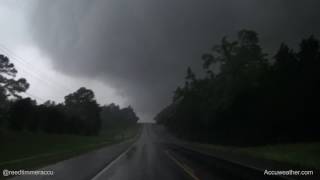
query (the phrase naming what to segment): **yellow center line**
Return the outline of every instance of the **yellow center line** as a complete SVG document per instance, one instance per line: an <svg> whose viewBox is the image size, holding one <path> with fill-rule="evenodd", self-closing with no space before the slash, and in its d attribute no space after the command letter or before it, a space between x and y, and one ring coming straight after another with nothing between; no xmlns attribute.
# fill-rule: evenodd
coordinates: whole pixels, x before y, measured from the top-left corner
<svg viewBox="0 0 320 180"><path fill-rule="evenodd" d="M165 152L171 160L172 160L181 168L191 177L195 180L200 180L200 178L199 178L193 173L192 168L191 168L185 164L180 162L170 154L168 150L165 151Z"/></svg>

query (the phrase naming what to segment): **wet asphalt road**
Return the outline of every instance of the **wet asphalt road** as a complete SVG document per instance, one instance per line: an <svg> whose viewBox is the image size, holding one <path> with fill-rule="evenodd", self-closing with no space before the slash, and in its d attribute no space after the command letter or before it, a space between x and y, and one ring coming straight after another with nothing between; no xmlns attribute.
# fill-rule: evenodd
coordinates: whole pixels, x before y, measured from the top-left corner
<svg viewBox="0 0 320 180"><path fill-rule="evenodd" d="M140 136L137 136L136 141L127 141L96 150L79 156L44 167L38 170L49 170L54 171L54 176L21 176L12 178L15 180L102 180L191 180L220 180L274 179L284 179L277 177L272 177L264 176L262 172L258 171L231 163L222 159L218 159L214 158L188 150L183 149L184 142L172 136L161 126L149 124L144 124L141 131Z"/></svg>
<svg viewBox="0 0 320 180"><path fill-rule="evenodd" d="M92 180L102 180L106 179L117 180L177 180L190 179L190 177L184 173L182 169L170 158L165 147L161 142L162 140L152 127L152 125L144 125L140 136L136 143L133 144L128 151L122 154L121 156L108 166L107 166L98 174Z"/></svg>
<svg viewBox="0 0 320 180"><path fill-rule="evenodd" d="M55 172L53 176L18 176L13 178L7 177L13 180L93 180L100 180L104 179L119 180L179 180L190 179L190 176L186 174L184 170L176 164L174 160L170 159L165 143L170 142L174 142L177 140L166 133L163 129L156 125L144 124L140 135L134 143L128 141L106 147L69 159L44 167L38 170L47 170Z"/></svg>

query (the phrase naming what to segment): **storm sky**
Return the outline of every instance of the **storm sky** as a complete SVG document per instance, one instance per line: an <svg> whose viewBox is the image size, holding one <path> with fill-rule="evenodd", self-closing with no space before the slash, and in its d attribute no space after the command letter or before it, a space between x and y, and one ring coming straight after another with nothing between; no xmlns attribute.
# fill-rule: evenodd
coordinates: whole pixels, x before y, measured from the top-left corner
<svg viewBox="0 0 320 180"><path fill-rule="evenodd" d="M121 0L43 0L18 1L6 0L0 2L0 49L2 53L16 57L13 61L26 61L18 63L23 68L20 75L27 78L31 83L30 94L39 99L51 99L62 102L63 96L81 86L85 86L94 90L99 103L104 104L114 102L123 106L131 104L143 121L152 121L153 116L169 103L177 85L181 84L188 66L198 71L201 66L201 54L207 51L225 35L233 36L241 29L252 29L259 33L262 45L270 52L278 48L281 41L295 46L301 39L313 34L319 37L320 31L320 14L318 10L320 6L320 1L316 0L300 1L286 0L271 0L267 1L255 0ZM29 73L23 71L37 72L33 76ZM35 77L40 76L43 80Z"/></svg>

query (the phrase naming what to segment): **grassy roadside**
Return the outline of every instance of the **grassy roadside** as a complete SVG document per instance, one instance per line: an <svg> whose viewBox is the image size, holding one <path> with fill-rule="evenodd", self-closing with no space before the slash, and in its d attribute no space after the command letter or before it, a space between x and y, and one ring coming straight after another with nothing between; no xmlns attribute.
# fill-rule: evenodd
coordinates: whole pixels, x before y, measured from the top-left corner
<svg viewBox="0 0 320 180"><path fill-rule="evenodd" d="M297 166L315 168L320 169L320 143L318 142L316 143L305 143L293 144L271 145L263 146L259 147L255 147L243 148L239 150L239 152L251 155L257 157L271 160L281 162L292 164Z"/></svg>
<svg viewBox="0 0 320 180"><path fill-rule="evenodd" d="M203 144L193 143L192 146L196 148L206 149L210 152L210 149L217 151L230 152L240 153L251 156L283 163L290 164L301 167L312 168L320 169L320 142L315 142L313 143L303 143L289 144L269 145L253 147L247 147L243 148L235 147L222 146L209 144Z"/></svg>
<svg viewBox="0 0 320 180"><path fill-rule="evenodd" d="M124 130L120 129L103 132L98 136L88 136L66 135L40 134L34 134L25 132L21 133L6 132L1 134L0 138L1 142L0 153L0 170L5 169L34 169L63 160L115 143L132 138L139 132L140 125Z"/></svg>

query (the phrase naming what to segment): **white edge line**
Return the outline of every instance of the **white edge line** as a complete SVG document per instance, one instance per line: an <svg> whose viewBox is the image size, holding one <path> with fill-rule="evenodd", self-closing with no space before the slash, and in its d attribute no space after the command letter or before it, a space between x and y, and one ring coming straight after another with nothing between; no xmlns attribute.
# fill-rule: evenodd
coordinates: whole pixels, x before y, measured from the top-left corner
<svg viewBox="0 0 320 180"><path fill-rule="evenodd" d="M99 177L109 169L110 169L113 164L114 164L123 157L126 153L130 151L137 142L138 136L139 138L142 133L142 128L144 127L142 127L137 134L133 139L135 139L135 143L134 141L133 144L127 148L127 150L123 152L115 159L106 165L106 167L99 171L95 176L90 179L92 180L98 180Z"/></svg>
<svg viewBox="0 0 320 180"><path fill-rule="evenodd" d="M103 174L112 167L112 165L116 163L119 160L128 152L129 152L136 143L133 143L127 150L123 152L115 159L111 162L104 168L100 171L92 178L90 179L93 180L98 180L98 177L99 179L101 175L102 177L102 173Z"/></svg>
<svg viewBox="0 0 320 180"><path fill-rule="evenodd" d="M219 160L220 160L224 161L228 163L232 163L236 165L251 169L256 171L263 172L266 170L261 168L260 168L252 166L253 165L247 165L249 164L239 162L239 161L227 159L219 157L204 151L195 149L194 148L190 148L186 146L182 145L183 146L179 146L185 148L185 149L193 151L197 153L203 154L209 156L210 156ZM277 176L287 180L295 180L292 178L287 176L279 175L281 176Z"/></svg>
<svg viewBox="0 0 320 180"><path fill-rule="evenodd" d="M189 172L191 171L187 169L192 169L186 165L183 165L180 161L173 157L174 156L170 154L169 151L170 150L166 150L165 152L170 159L178 166L188 175L193 179L196 180L200 180L193 172Z"/></svg>

